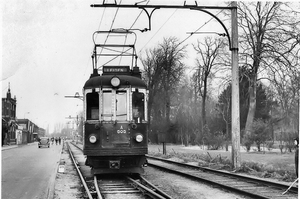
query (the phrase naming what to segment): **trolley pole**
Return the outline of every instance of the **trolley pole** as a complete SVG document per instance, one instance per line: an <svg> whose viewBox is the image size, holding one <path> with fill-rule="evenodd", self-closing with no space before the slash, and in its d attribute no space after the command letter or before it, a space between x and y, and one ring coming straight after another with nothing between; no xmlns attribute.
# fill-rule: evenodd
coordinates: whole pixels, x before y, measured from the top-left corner
<svg viewBox="0 0 300 199"><path fill-rule="evenodd" d="M232 111L231 115L232 119L232 162L233 166L235 169L239 167L240 167L241 163L240 146L240 121L239 88L239 77L238 56L238 35L237 14L237 3L238 2L234 1L230 4L233 9L232 8L231 13L232 44L231 48L232 60Z"/></svg>

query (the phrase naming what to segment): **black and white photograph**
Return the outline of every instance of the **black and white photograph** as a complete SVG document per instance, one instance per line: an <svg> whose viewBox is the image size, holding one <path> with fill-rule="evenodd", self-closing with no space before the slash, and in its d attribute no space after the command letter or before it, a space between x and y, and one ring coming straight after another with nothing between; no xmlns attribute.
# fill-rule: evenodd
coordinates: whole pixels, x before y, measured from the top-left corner
<svg viewBox="0 0 300 199"><path fill-rule="evenodd" d="M1 2L1 70L2 102L1 143L1 198L6 199L227 199L298 199L298 189L300 110L300 1L278 1L160 0L5 0Z"/></svg>

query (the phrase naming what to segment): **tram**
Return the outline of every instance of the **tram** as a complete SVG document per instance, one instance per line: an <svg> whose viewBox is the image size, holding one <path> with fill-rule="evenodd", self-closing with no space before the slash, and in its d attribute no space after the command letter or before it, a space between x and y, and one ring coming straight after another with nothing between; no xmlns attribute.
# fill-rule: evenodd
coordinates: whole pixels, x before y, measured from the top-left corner
<svg viewBox="0 0 300 199"><path fill-rule="evenodd" d="M90 77L85 83L83 89L84 113L83 138L83 151L86 156L86 165L90 166L94 174L113 173L143 173L143 167L147 165L147 161L145 156L148 152L148 123L147 106L148 92L146 84L141 77L141 73L137 64L137 59L134 44L129 45L109 43L97 43L94 35L101 34L119 35L126 34L132 34L136 37L135 33L127 31L96 31L93 36L95 46L92 57L93 65L93 72ZM119 58L123 56L130 57L132 61L127 65L119 65L99 64L102 60L106 60L102 57L115 57ZM133 53L128 53L130 49Z"/></svg>

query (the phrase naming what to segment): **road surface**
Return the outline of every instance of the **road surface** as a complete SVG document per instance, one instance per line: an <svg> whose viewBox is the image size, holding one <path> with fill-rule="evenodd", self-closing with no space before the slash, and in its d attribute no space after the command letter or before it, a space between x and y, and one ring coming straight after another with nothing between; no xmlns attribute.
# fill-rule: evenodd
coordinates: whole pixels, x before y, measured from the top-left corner
<svg viewBox="0 0 300 199"><path fill-rule="evenodd" d="M47 199L51 193L54 183L57 170L58 162L59 162L62 148L62 145L51 145L50 148L38 148L37 143L34 143L30 145L23 145L16 148L11 149L2 151L2 191L1 198L6 199Z"/></svg>

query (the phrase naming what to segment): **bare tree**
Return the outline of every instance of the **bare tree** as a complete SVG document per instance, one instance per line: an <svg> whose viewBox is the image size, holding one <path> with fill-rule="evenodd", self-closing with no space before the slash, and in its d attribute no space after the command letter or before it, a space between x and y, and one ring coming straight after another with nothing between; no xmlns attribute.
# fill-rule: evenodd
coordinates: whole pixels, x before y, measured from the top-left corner
<svg viewBox="0 0 300 199"><path fill-rule="evenodd" d="M200 95L202 99L201 117L201 121L202 133L204 133L205 129L206 127L207 129L206 108L205 110L208 90L208 84L209 78L213 76L215 71L216 71L215 67L219 65L220 67L221 63L217 61L221 56L220 54L223 48L224 48L224 44L223 40L219 39L214 39L210 37L205 37L204 42L200 42L198 39L197 45L193 45L195 50L199 56L196 60L197 69L193 76L193 79L195 83L196 95Z"/></svg>
<svg viewBox="0 0 300 199"><path fill-rule="evenodd" d="M226 138L226 151L228 151L229 140L230 138L231 113L231 106L230 108L231 102L231 86L228 86L219 97L219 102L217 105L217 110L220 114L222 117L222 119L225 123L226 135L225 140Z"/></svg>
<svg viewBox="0 0 300 199"><path fill-rule="evenodd" d="M192 133L196 127L195 122L195 117L193 109L193 92L191 86L189 86L188 78L185 78L181 84L181 85L178 90L177 96L176 113L175 111L176 119L176 123L178 126L178 135L177 135L180 142L186 146L191 143L191 139L193 135Z"/></svg>
<svg viewBox="0 0 300 199"><path fill-rule="evenodd" d="M251 135L256 106L256 88L259 75L261 74L270 67L281 62L287 65L290 64L291 57L297 56L294 51L299 44L299 26L300 24L298 14L288 4L275 2L262 2L239 2L239 25L241 32L240 39L240 59L243 65L249 67L251 72L248 77L250 82L249 93L249 107L246 125L245 129L246 133L246 137Z"/></svg>
<svg viewBox="0 0 300 199"><path fill-rule="evenodd" d="M186 46L179 46L179 42L177 38L173 37L169 37L171 38L165 38L162 44L160 44L160 48L162 49L162 57L163 55L162 62L163 71L162 76L162 83L165 95L165 107L166 105L165 113L167 125L168 124L170 123L170 117L171 99L171 95L174 94L182 76L183 76L184 66L183 62L182 61L185 57L185 50Z"/></svg>
<svg viewBox="0 0 300 199"><path fill-rule="evenodd" d="M282 122L281 127L283 132L297 132L297 123L299 123L299 104L300 76L300 67L298 67L298 72L295 71L296 67L291 70L282 66L279 71L274 67L270 68L268 74L270 78L272 90L274 98L279 106L277 111L277 115L273 116L281 119L278 121Z"/></svg>
<svg viewBox="0 0 300 199"><path fill-rule="evenodd" d="M145 73L144 75L148 85L149 91L149 100L148 104L149 112L148 116L155 116L157 123L161 123L165 127L159 129L168 130L170 125L171 105L172 95L174 95L177 87L183 74L184 69L184 65L182 61L185 57L185 50L186 46L180 46L177 38L173 37L164 38L163 42L159 44L156 48L146 51L146 58L142 59L143 64Z"/></svg>

